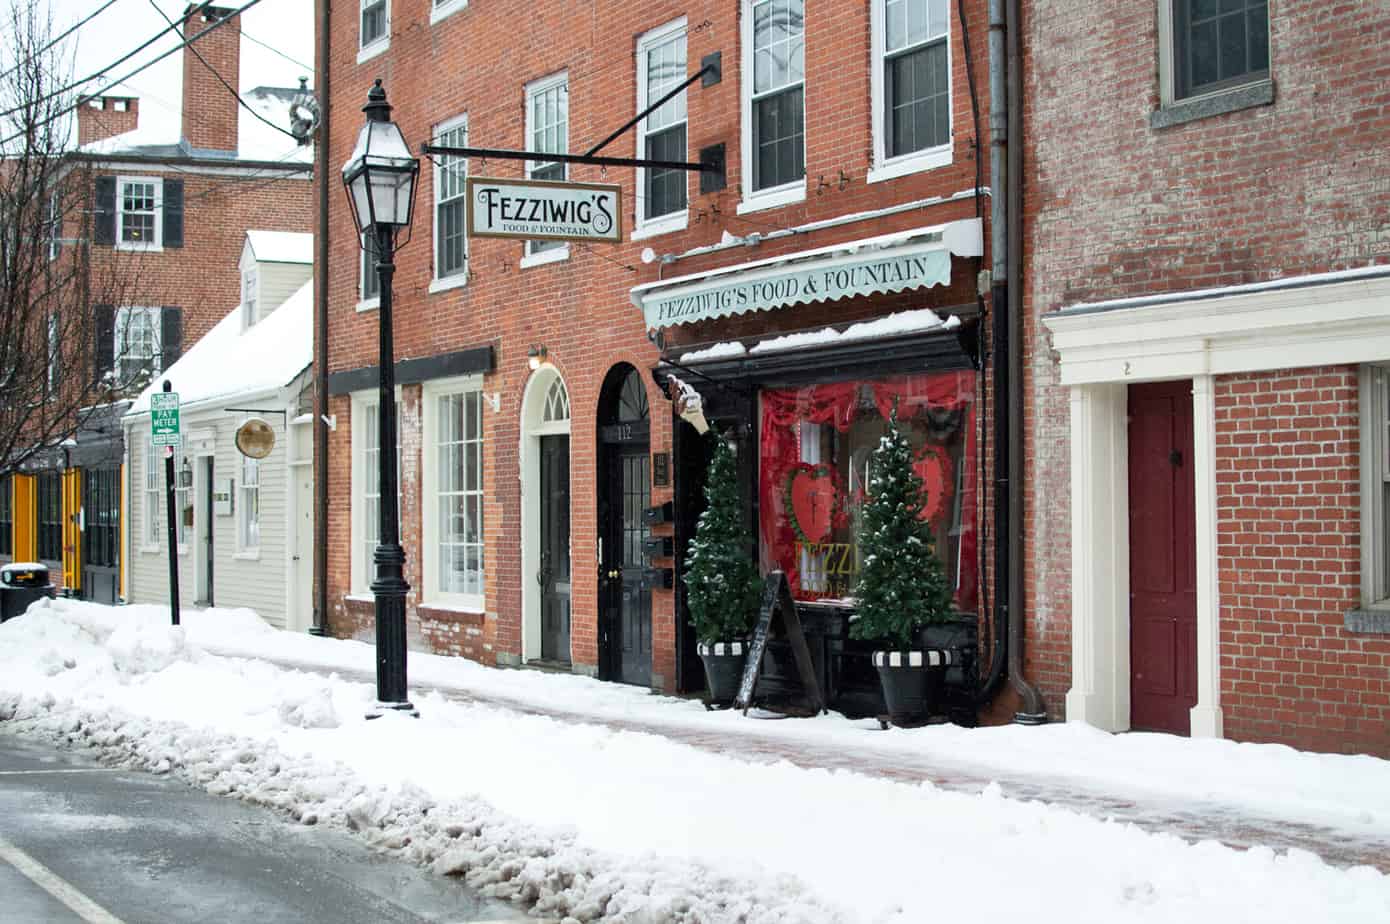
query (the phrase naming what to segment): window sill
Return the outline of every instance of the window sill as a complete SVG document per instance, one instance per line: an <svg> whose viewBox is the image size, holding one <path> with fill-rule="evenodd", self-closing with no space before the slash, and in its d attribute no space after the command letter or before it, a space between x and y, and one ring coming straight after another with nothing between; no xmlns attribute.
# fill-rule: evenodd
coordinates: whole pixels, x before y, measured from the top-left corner
<svg viewBox="0 0 1390 924"><path fill-rule="evenodd" d="M453 1L432 6L429 18L430 25L435 24L447 18L457 12L467 7L467 0L453 0Z"/></svg>
<svg viewBox="0 0 1390 924"><path fill-rule="evenodd" d="M253 550L243 550L237 552L232 556L234 560L247 561L259 561L262 557L259 549Z"/></svg>
<svg viewBox="0 0 1390 924"><path fill-rule="evenodd" d="M737 206L736 213L741 215L804 201L806 197L806 186L804 178L791 183L746 196Z"/></svg>
<svg viewBox="0 0 1390 924"><path fill-rule="evenodd" d="M379 298L372 298L360 300L356 303L355 310L360 313L375 310L379 308Z"/></svg>
<svg viewBox="0 0 1390 924"><path fill-rule="evenodd" d="M360 65L378 56L386 51L389 47L389 32L387 37L379 39L368 45L360 47L356 57L356 63Z"/></svg>
<svg viewBox="0 0 1390 924"><path fill-rule="evenodd" d="M1344 628L1350 632L1362 634L1373 634L1390 635L1390 610L1377 606L1349 611L1344 614Z"/></svg>
<svg viewBox="0 0 1390 924"><path fill-rule="evenodd" d="M521 259L519 265L521 269L525 269L565 261L570 258L570 246L566 244L562 247L533 254L525 254Z"/></svg>
<svg viewBox="0 0 1390 924"><path fill-rule="evenodd" d="M127 242L117 242L114 246L115 250L123 252L162 252L164 248L159 244L135 244Z"/></svg>
<svg viewBox="0 0 1390 924"><path fill-rule="evenodd" d="M884 162L871 168L867 173L866 182L871 184L950 165L953 161L953 153L950 143L938 147L915 153Z"/></svg>
<svg viewBox="0 0 1390 924"><path fill-rule="evenodd" d="M688 211L682 211L671 216L651 220L640 223L632 232L630 236L630 241L640 241L666 234L686 230L688 226Z"/></svg>
<svg viewBox="0 0 1390 924"><path fill-rule="evenodd" d="M344 595L343 599L347 602L361 604L374 604L376 599L374 595L369 592L352 592Z"/></svg>
<svg viewBox="0 0 1390 924"><path fill-rule="evenodd" d="M485 607L480 603L474 603L463 601L427 600L417 603L417 610L423 610L443 615L466 616L481 622L486 616Z"/></svg>
<svg viewBox="0 0 1390 924"><path fill-rule="evenodd" d="M466 271L449 277L433 279L430 283L427 290L429 294L434 294L464 287L468 281L468 273Z"/></svg>
<svg viewBox="0 0 1390 924"><path fill-rule="evenodd" d="M1151 113L1150 124L1152 129L1160 129L1246 109L1273 104L1275 100L1275 85L1271 79L1264 79L1247 85L1169 103Z"/></svg>

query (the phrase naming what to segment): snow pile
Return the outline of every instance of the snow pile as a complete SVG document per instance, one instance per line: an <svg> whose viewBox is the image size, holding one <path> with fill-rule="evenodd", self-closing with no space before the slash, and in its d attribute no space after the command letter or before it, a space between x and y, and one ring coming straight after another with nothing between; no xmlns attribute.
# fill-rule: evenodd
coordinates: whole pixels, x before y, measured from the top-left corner
<svg viewBox="0 0 1390 924"><path fill-rule="evenodd" d="M842 332L830 327L821 330L786 335L761 341L748 351L753 354L783 351L808 347L875 339L936 329L952 330L960 326L959 318L953 315L944 321L931 309L926 308L893 313L874 320L853 324Z"/></svg>
<svg viewBox="0 0 1390 924"><path fill-rule="evenodd" d="M737 357L747 354L747 349L742 343L735 341L717 343L709 347L684 353L680 358L680 362L687 363Z"/></svg>
<svg viewBox="0 0 1390 924"><path fill-rule="evenodd" d="M168 630L157 607L110 609L61 600L42 603L0 627L0 729L97 749L113 764L171 773L209 791L276 808L304 822L343 825L381 848L554 918L640 922L923 922L945 917L1112 922L1261 920L1262 924L1390 920L1390 877L1365 867L1339 871L1307 852L1237 851L1210 842L1193 844L1036 802L1010 800L998 784L970 793L780 763L750 763L643 734L521 713L495 705L451 702L434 693L414 696L421 719L392 714L367 723L370 686L209 653L214 640L274 650L316 649L325 660L353 661L369 647L253 628L244 614L191 613L183 630ZM570 705L604 703L611 709L663 709L693 721L700 707L619 690L608 696L599 684L472 667L453 661L462 676L509 688L522 699L541 689ZM873 741L921 741L916 733L869 734L858 728L848 753ZM816 730L852 724L830 719L804 723L741 723ZM411 655L414 678L441 669L439 661ZM1003 888L1009 870L1027 871L1026 884Z"/></svg>

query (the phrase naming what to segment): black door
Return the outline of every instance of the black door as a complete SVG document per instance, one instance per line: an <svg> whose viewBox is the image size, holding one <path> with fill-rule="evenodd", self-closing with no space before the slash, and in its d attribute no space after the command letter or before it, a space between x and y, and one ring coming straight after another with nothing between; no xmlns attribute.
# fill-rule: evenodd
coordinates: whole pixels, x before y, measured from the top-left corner
<svg viewBox="0 0 1390 924"><path fill-rule="evenodd" d="M215 476L214 458L210 456L205 459L205 468L203 482L203 509L200 540L205 544L204 551L206 566L203 570L203 579L199 602L209 607L214 606L214 567L215 563L214 546L214 506Z"/></svg>
<svg viewBox="0 0 1390 924"><path fill-rule="evenodd" d="M119 594L120 495L119 467L83 469L82 533L82 597L99 603L116 604Z"/></svg>
<svg viewBox="0 0 1390 924"><path fill-rule="evenodd" d="M644 514L651 504L650 433L646 393L638 371L623 364L610 372L601 403L599 435L601 454L599 513L601 535L600 596L604 676L620 682L650 686L652 671L652 634L651 589L645 578L646 562L642 543L650 535Z"/></svg>
<svg viewBox="0 0 1390 924"><path fill-rule="evenodd" d="M568 663L571 659L570 638L571 587L570 554L569 435L551 435L540 438L540 476L541 496L540 523L541 545L540 569L537 578L541 588L541 612L542 622L541 659Z"/></svg>

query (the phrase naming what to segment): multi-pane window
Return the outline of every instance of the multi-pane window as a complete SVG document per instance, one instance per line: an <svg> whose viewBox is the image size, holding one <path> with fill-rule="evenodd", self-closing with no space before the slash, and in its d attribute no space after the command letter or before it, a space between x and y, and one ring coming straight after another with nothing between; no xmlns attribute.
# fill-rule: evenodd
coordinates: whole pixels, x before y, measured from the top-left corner
<svg viewBox="0 0 1390 924"><path fill-rule="evenodd" d="M117 212L118 246L129 248L155 248L160 246L161 202L162 182L155 178L121 178L117 194Z"/></svg>
<svg viewBox="0 0 1390 924"><path fill-rule="evenodd" d="M260 501L259 460L243 456L241 482L238 488L238 545L241 550L254 550L260 547Z"/></svg>
<svg viewBox="0 0 1390 924"><path fill-rule="evenodd" d="M1174 0L1175 96L1179 99L1246 83L1266 77L1269 72L1269 30L1267 0Z"/></svg>
<svg viewBox="0 0 1390 924"><path fill-rule="evenodd" d="M7 556L13 556L13 485L11 475L0 476L0 555Z"/></svg>
<svg viewBox="0 0 1390 924"><path fill-rule="evenodd" d="M466 274L467 267L465 182L467 175L467 161L465 157L450 155L437 155L435 170L435 228L436 246L435 277L441 279ZM446 147L465 147L467 143L467 131L465 122L454 122L440 129L436 135L436 144Z"/></svg>
<svg viewBox="0 0 1390 924"><path fill-rule="evenodd" d="M752 34L751 131L752 191L757 192L796 182L804 178L804 0L754 0L751 5Z"/></svg>
<svg viewBox="0 0 1390 924"><path fill-rule="evenodd" d="M123 386L135 383L161 370L161 309L157 307L128 307L120 307L115 314L115 325L113 367L116 371L119 383Z"/></svg>
<svg viewBox="0 0 1390 924"><path fill-rule="evenodd" d="M480 605L484 587L482 402L480 390L469 390L436 396L435 412L436 516L438 573L436 588L440 593L473 597Z"/></svg>
<svg viewBox="0 0 1390 924"><path fill-rule="evenodd" d="M369 583L374 572L373 557L380 538L380 453L378 405L370 404L362 407L360 441L362 448L362 483L360 487L362 528L359 551L362 563L360 574L364 577L363 586ZM396 402L396 452L397 478L397 502L399 506L401 477L400 438L400 404Z"/></svg>
<svg viewBox="0 0 1390 924"><path fill-rule="evenodd" d="M61 475L54 470L37 475L36 506L37 529L36 534L38 558L43 561L59 561L62 557L62 516Z"/></svg>
<svg viewBox="0 0 1390 924"><path fill-rule="evenodd" d="M882 112L883 156L890 159L945 145L950 141L950 101L948 45L949 0L883 0L881 77L883 90Z"/></svg>
<svg viewBox="0 0 1390 924"><path fill-rule="evenodd" d="M370 301L380 298L380 279L377 267L375 239L374 233L369 229L363 232L361 275L361 297L363 301Z"/></svg>
<svg viewBox="0 0 1390 924"><path fill-rule="evenodd" d="M387 38L388 22L388 13L387 0L361 0L360 9L360 47L365 48Z"/></svg>
<svg viewBox="0 0 1390 924"><path fill-rule="evenodd" d="M257 323L257 302L258 282L256 269L254 263L242 272L242 298L244 309L244 326L248 327Z"/></svg>
<svg viewBox="0 0 1390 924"><path fill-rule="evenodd" d="M1362 427L1360 444L1362 475L1362 578L1363 586L1362 601L1365 606L1390 607L1390 368L1373 364L1362 369L1361 403Z"/></svg>
<svg viewBox="0 0 1390 924"><path fill-rule="evenodd" d="M567 75L563 73L534 83L527 88L527 151L565 153L568 147L568 92ZM527 174L531 179L564 181L567 177L566 164L527 161ZM563 241L527 241L527 252L533 254L564 247Z"/></svg>
<svg viewBox="0 0 1390 924"><path fill-rule="evenodd" d="M156 546L161 542L162 520L162 474L163 462L161 449L155 446L152 441L147 441L146 445L144 473L144 537L146 546Z"/></svg>
<svg viewBox="0 0 1390 924"><path fill-rule="evenodd" d="M647 35L638 44L638 111L644 110L686 79L686 25L682 20ZM682 161L687 159L687 112L686 95L684 90L643 119L639 131L642 158L655 160ZM638 213L642 222L683 212L686 208L686 176L684 171L672 169L643 169L640 174L642 198Z"/></svg>

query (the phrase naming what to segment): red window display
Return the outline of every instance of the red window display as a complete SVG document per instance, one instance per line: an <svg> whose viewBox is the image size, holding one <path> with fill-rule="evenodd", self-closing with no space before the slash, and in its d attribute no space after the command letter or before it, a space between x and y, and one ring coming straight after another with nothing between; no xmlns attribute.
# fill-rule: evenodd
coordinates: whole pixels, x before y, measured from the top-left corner
<svg viewBox="0 0 1390 924"><path fill-rule="evenodd" d="M951 372L761 391L760 475L760 562L765 573L778 568L787 574L796 600L852 600L861 558L855 538L874 452L886 431L893 407L914 451L916 473L923 481L926 499L922 515L931 524L936 552L954 586L956 606L963 612L975 611L978 591L977 510L978 453L974 411L976 380L974 372Z"/></svg>

